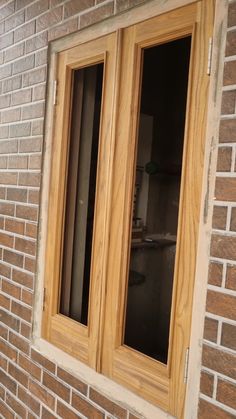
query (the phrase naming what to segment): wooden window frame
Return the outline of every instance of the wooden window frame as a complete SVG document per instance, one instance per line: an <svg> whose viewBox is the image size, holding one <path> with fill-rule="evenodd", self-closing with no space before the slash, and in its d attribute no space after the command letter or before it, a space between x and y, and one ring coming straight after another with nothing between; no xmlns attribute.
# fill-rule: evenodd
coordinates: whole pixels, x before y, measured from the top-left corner
<svg viewBox="0 0 236 419"><path fill-rule="evenodd" d="M46 293L42 327L42 334L44 338L96 370L127 387L144 398L179 418L183 417L186 385L184 381L185 359L190 337L191 314L199 224L205 140L207 97L209 78L207 74L208 48L209 39L212 35L214 12L214 0L200 0L188 5L87 42L58 53L58 66L57 71L58 91L55 109L48 219L45 282ZM192 36L184 147L176 257L170 331L170 347L167 366L122 344L130 241L130 216L132 209L132 196L137 136L139 97L141 68L141 48L168 42L190 35ZM66 176L62 176L67 170L71 101L71 84L72 70L104 61L104 81L101 120L93 247L92 254L88 328L59 313L61 254L65 200Z"/></svg>

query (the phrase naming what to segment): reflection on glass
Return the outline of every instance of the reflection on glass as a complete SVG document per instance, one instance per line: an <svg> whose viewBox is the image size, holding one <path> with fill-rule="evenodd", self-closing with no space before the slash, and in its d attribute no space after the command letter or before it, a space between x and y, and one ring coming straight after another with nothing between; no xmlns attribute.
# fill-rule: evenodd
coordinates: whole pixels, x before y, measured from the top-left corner
<svg viewBox="0 0 236 419"><path fill-rule="evenodd" d="M125 344L163 363L167 364L170 318L174 268L175 260L181 174L185 120L187 90L191 37L143 50L143 75L141 87L141 96L136 173L134 189L132 230L130 263L124 340Z"/></svg>
<svg viewBox="0 0 236 419"><path fill-rule="evenodd" d="M71 126L69 160L68 165L67 194L65 214L65 221L63 255L61 297L60 312L65 315L87 326L88 318L88 310L90 275L95 200L97 165L99 138L99 131L102 90L103 64L97 64L83 69L75 70L73 80L73 96Z"/></svg>

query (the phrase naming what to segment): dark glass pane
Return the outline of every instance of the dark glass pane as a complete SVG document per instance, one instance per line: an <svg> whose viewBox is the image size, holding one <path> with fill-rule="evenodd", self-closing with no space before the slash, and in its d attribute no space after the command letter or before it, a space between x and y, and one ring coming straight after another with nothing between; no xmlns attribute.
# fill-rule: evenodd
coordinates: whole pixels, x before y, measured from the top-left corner
<svg viewBox="0 0 236 419"><path fill-rule="evenodd" d="M72 112L70 145L68 169L66 206L62 271L61 301L60 312L65 315L86 325L87 325L89 296L90 273L93 231L96 184L97 164L99 140L99 130L102 92L103 64L98 64L85 68L74 71Z"/></svg>
<svg viewBox="0 0 236 419"><path fill-rule="evenodd" d="M188 78L191 37L143 50L143 72L141 90L140 119L138 135L138 142L136 176L134 188L134 196L130 264L124 339L125 344L163 363L167 363L172 292L175 258L182 160Z"/></svg>

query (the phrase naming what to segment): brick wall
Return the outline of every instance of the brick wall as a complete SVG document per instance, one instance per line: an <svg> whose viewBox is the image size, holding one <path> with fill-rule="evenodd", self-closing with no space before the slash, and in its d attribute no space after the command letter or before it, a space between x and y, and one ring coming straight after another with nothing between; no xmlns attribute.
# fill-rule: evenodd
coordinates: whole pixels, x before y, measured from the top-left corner
<svg viewBox="0 0 236 419"><path fill-rule="evenodd" d="M143 2L143 0L35 0L0 0L0 283L1 287L0 300L1 319L0 328L0 411L3 417L52 418L58 415L65 419L78 417L101 418L115 417L135 419L135 415L102 396L93 389L44 357L30 346L32 306L33 301L39 195L41 172L41 161L48 41L55 39ZM236 117L235 113L236 79L236 1L230 3L229 24L222 105L222 115L217 171L216 191L208 291L199 418L232 418L235 407L235 338L236 262L236 179L235 166L236 144Z"/></svg>
<svg viewBox="0 0 236 419"><path fill-rule="evenodd" d="M211 245L207 295L203 350L202 359L201 392L199 407L199 418L236 418L236 0L230 3L228 13L228 28L226 44L222 98L221 119L220 123L217 168L215 188L215 199L213 212Z"/></svg>

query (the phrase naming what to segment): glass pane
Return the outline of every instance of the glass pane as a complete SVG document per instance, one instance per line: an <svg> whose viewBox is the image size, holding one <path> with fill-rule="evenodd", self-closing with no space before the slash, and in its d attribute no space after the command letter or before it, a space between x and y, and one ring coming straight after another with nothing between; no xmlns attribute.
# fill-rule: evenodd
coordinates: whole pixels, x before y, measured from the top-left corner
<svg viewBox="0 0 236 419"><path fill-rule="evenodd" d="M125 325L124 343L129 346L163 363L167 362L173 278L174 271L181 174L188 76L191 38L189 37L143 50L143 74L142 78L136 173L134 189L132 231L129 276Z"/></svg>
<svg viewBox="0 0 236 419"><path fill-rule="evenodd" d="M102 92L103 64L98 64L85 68L74 71L70 148L69 154L66 207L62 272L61 301L60 312L65 315L87 326L88 312L91 256L92 248L96 184L97 163L99 140L99 130Z"/></svg>

